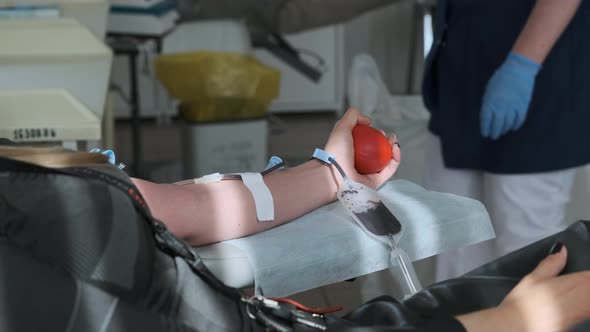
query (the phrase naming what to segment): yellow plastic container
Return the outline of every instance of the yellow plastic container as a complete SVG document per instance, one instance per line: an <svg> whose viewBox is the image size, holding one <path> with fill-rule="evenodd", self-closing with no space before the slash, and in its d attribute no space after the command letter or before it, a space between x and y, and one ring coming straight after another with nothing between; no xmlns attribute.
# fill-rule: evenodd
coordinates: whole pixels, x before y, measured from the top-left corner
<svg viewBox="0 0 590 332"><path fill-rule="evenodd" d="M156 71L159 78L170 94L181 102L180 109L181 116L186 120L193 122L203 122L237 120L259 118L265 115L271 102L279 95L280 77L280 72L261 63L253 57L240 54L221 52L192 52L161 55L156 61Z"/></svg>

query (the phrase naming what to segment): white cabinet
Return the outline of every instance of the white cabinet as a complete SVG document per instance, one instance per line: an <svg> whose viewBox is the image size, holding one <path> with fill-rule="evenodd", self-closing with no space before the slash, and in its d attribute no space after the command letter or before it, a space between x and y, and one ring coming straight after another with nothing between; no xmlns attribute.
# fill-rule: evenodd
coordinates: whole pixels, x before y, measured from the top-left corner
<svg viewBox="0 0 590 332"><path fill-rule="evenodd" d="M64 89L89 109L96 114L98 118L102 118L112 58L111 51L84 26L74 19L68 18L33 19L0 20L0 80L0 90L25 89Z"/></svg>
<svg viewBox="0 0 590 332"><path fill-rule="evenodd" d="M276 112L309 111L331 111L343 109L344 99L344 83L345 75L343 54L343 25L326 27L288 36L289 42L304 53L309 52L322 58L324 62L325 71L320 81L314 82L292 68L265 50L256 49L255 54L260 61L281 71L281 81L280 96L271 106L271 111ZM311 63L318 61L311 56L303 54L304 59Z"/></svg>
<svg viewBox="0 0 590 332"><path fill-rule="evenodd" d="M421 21L416 4L412 1L403 1L368 13L343 24L325 27L287 36L287 40L297 49L316 54L323 59L326 70L321 80L316 83L308 79L265 50L256 50L255 55L263 62L280 70L282 74L280 96L271 106L271 111L275 113L321 111L343 111L346 106L347 73L355 55L365 52L375 58L385 82L391 93L396 94L414 93L419 91L423 53ZM314 59L303 53L303 57L313 63Z"/></svg>
<svg viewBox="0 0 590 332"><path fill-rule="evenodd" d="M155 118L175 115L177 112L172 105L165 90L156 78L151 66L149 66L145 57L141 55L136 58L137 87L138 91L138 100L141 117L150 118ZM129 104L131 96L131 85L129 62L129 57L125 55L118 55L114 57L111 74L111 88L116 87L116 91L113 95L113 105L114 113L117 118L129 118L131 114Z"/></svg>

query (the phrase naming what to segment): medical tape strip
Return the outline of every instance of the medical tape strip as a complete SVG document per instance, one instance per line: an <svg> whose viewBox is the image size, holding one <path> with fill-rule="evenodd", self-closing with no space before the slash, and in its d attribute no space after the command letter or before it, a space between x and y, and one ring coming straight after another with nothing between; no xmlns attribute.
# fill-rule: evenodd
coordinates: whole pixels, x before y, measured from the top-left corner
<svg viewBox="0 0 590 332"><path fill-rule="evenodd" d="M219 181L223 180L223 175L219 173L213 173L191 180L195 184L203 184L219 182Z"/></svg>
<svg viewBox="0 0 590 332"><path fill-rule="evenodd" d="M225 176L239 176L253 197L255 205L258 221L270 221L274 220L274 203L272 195L269 189L266 185L263 180L262 174L258 173L236 173L232 174L225 174ZM199 184L203 184L219 182L224 180L224 175L219 173L213 173L196 179L192 179L190 183Z"/></svg>
<svg viewBox="0 0 590 332"><path fill-rule="evenodd" d="M272 195L269 189L264 182L261 173L238 173L241 177L243 182L253 196L256 209L257 217L259 221L270 221L274 220L274 204Z"/></svg>

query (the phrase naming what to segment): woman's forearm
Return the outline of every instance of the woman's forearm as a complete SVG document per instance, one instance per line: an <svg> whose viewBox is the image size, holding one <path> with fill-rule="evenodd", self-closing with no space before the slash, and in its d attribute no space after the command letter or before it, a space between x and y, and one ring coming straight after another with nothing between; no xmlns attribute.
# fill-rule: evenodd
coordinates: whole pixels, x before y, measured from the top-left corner
<svg viewBox="0 0 590 332"><path fill-rule="evenodd" d="M292 0L285 1L278 14L274 14L276 24L281 32L288 33L298 32L323 26L342 23L348 20L361 15L369 11L394 4L400 0L373 0L353 1L331 0Z"/></svg>
<svg viewBox="0 0 590 332"><path fill-rule="evenodd" d="M575 14L582 0L538 0L526 24L514 45L513 51L538 63L543 63L553 46L559 38Z"/></svg>
<svg viewBox="0 0 590 332"><path fill-rule="evenodd" d="M524 331L521 320L518 316L519 312L510 312L499 307L473 312L455 317L462 324L467 332L484 332L507 331L519 332Z"/></svg>
<svg viewBox="0 0 590 332"><path fill-rule="evenodd" d="M275 221L261 222L257 220L254 202L250 193L242 181L236 180L222 181L218 183L180 186L171 184L158 184L136 179L135 181L151 209L154 216L162 221L178 236L183 238L193 245L202 245L253 234L279 225L298 217L334 200L338 179L329 167L316 160L311 161L293 168L268 174L263 179L273 195L275 217Z"/></svg>
<svg viewBox="0 0 590 332"><path fill-rule="evenodd" d="M263 180L271 192L274 206L274 220L262 222L258 221L254 200L250 192L241 180L227 180L216 183L187 185L157 184L137 179L134 180L155 217L164 222L174 234L186 240L193 245L201 245L249 235L280 225L335 200L338 183L342 179L333 168L313 159L299 166L265 175ZM388 139L392 147L393 158L381 172L372 174L360 174L355 170L354 163L353 129L357 124L370 125L370 120L355 109L350 109L335 125L329 137L324 149L335 157L348 175L355 180L377 188L384 184L395 172L401 159L401 152L394 136L390 135Z"/></svg>

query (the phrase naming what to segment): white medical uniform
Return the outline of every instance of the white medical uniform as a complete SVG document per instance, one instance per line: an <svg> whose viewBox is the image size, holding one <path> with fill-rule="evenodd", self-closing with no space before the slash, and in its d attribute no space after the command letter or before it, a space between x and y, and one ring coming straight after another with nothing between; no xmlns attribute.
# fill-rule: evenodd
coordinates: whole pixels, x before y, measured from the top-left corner
<svg viewBox="0 0 590 332"><path fill-rule="evenodd" d="M495 239L459 249L449 251L438 256L436 260L435 280L439 281L459 276L496 258L560 231L567 227L566 212L570 198L576 171L575 168L560 171L542 173L513 175L497 174L471 170L448 169L444 166L439 138L429 132L424 179L424 187L429 190L453 193L481 201L487 207L496 235Z"/></svg>

